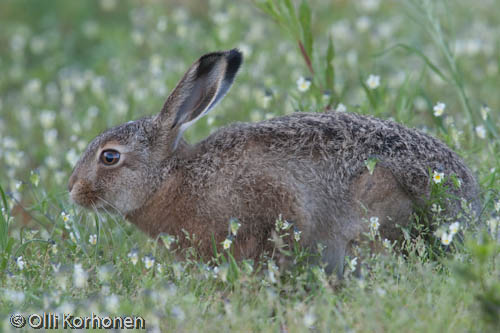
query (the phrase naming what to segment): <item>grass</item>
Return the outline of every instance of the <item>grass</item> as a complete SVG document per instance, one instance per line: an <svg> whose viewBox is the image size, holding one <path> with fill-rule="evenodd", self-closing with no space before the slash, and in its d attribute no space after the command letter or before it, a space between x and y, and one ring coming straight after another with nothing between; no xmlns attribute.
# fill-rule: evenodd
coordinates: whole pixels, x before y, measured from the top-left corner
<svg viewBox="0 0 500 333"><path fill-rule="evenodd" d="M141 315L151 331L356 331L391 332L494 331L499 324L500 302L498 229L500 209L500 161L498 133L500 128L499 19L488 0L477 1L473 9L464 1L447 2L417 1L314 1L314 6L287 0L240 2L222 0L169 2L147 1L52 1L6 0L0 4L0 260L0 331L16 331L9 322L12 313L70 312L79 315ZM278 269L271 254L259 263L234 262L226 250L210 263L201 262L192 248L186 261L177 261L173 253L118 217L80 210L69 201L65 187L72 167L89 140L108 127L156 112L184 71L199 55L212 50L238 47L245 53L245 62L232 90L216 110L185 133L192 143L235 121L256 121L296 111L343 110L390 118L438 137L459 153L479 178L484 208L478 228L465 231L466 240L434 255L436 247L443 250L437 237L432 245L418 237L391 246L395 249L371 255L362 263L363 279L355 278L349 268L340 286L319 267L307 265L300 245L288 250L298 263L290 269ZM442 116L433 109L438 101L446 104ZM296 84L301 77L311 84L304 90ZM372 75L380 77L379 86L367 78ZM405 247L404 257L396 248Z"/></svg>

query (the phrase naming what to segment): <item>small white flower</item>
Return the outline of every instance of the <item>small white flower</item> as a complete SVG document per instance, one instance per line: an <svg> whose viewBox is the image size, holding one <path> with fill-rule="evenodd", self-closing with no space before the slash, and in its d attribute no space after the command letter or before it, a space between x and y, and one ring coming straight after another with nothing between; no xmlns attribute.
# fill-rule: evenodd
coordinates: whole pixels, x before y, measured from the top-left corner
<svg viewBox="0 0 500 333"><path fill-rule="evenodd" d="M383 242L383 247L387 249L390 249L391 247L391 243L388 239L384 239Z"/></svg>
<svg viewBox="0 0 500 333"><path fill-rule="evenodd" d="M53 126L56 119L56 114L54 111L48 110L44 110L40 112L40 116L39 116L42 127L46 128L46 129L51 127Z"/></svg>
<svg viewBox="0 0 500 333"><path fill-rule="evenodd" d="M58 273L61 266L61 263L59 262L55 263L57 262L52 262L54 263L51 263L52 268L54 272L54 273Z"/></svg>
<svg viewBox="0 0 500 333"><path fill-rule="evenodd" d="M25 265L25 263L22 256L20 256L16 259L16 263L19 269L22 270L24 269Z"/></svg>
<svg viewBox="0 0 500 333"><path fill-rule="evenodd" d="M491 110L487 105L483 105L482 107L481 105L480 112L483 119L484 120L486 120Z"/></svg>
<svg viewBox="0 0 500 333"><path fill-rule="evenodd" d="M443 232L441 236L441 242L442 244L447 246L451 243L453 238L453 234L445 232Z"/></svg>
<svg viewBox="0 0 500 333"><path fill-rule="evenodd" d="M97 271L97 274L98 278L101 282L105 282L109 280L111 277L112 271L112 267L108 265L103 265L105 266L100 266Z"/></svg>
<svg viewBox="0 0 500 333"><path fill-rule="evenodd" d="M82 264L78 264L80 263L74 265L73 280L73 282L76 288L81 288L85 287L87 281L88 273L82 268Z"/></svg>
<svg viewBox="0 0 500 333"><path fill-rule="evenodd" d="M380 85L380 76L376 75L369 75L368 79L366 80L366 84L368 87L368 88L373 90L379 87Z"/></svg>
<svg viewBox="0 0 500 333"><path fill-rule="evenodd" d="M379 287L378 286L375 290L375 291L380 297L384 297L387 293L383 288Z"/></svg>
<svg viewBox="0 0 500 333"><path fill-rule="evenodd" d="M376 231L377 231L380 225L378 217L370 217L370 226L371 230Z"/></svg>
<svg viewBox="0 0 500 333"><path fill-rule="evenodd" d="M431 207L431 211L435 213L440 214L443 210L443 209L439 204L433 203Z"/></svg>
<svg viewBox="0 0 500 333"><path fill-rule="evenodd" d="M299 242L301 238L301 235L302 231L301 231L296 228L294 228L294 238L296 242Z"/></svg>
<svg viewBox="0 0 500 333"><path fill-rule="evenodd" d="M452 223L449 227L450 233L451 235L455 235L459 231L460 227L460 223L459 222L456 222Z"/></svg>
<svg viewBox="0 0 500 333"><path fill-rule="evenodd" d="M308 311L305 315L303 321L305 326L309 328L310 328L314 325L316 321L316 317L313 311Z"/></svg>
<svg viewBox="0 0 500 333"><path fill-rule="evenodd" d="M241 223L236 219L232 218L230 221L230 225L231 233L235 236L236 236L238 231L241 226Z"/></svg>
<svg viewBox="0 0 500 333"><path fill-rule="evenodd" d="M128 254L128 259L129 257L131 261L134 266L137 264L138 260L138 253L137 249L132 249Z"/></svg>
<svg viewBox="0 0 500 333"><path fill-rule="evenodd" d="M164 233L165 234L161 234L160 236L164 244L167 249L170 249L172 244L176 241L175 237Z"/></svg>
<svg viewBox="0 0 500 333"><path fill-rule="evenodd" d="M55 145L57 141L58 131L55 129L48 129L44 131L44 140L46 144L46 145L50 147Z"/></svg>
<svg viewBox="0 0 500 333"><path fill-rule="evenodd" d="M481 139L485 139L486 137L486 130L484 126L482 125L478 125L480 126L476 126L475 129L477 136Z"/></svg>
<svg viewBox="0 0 500 333"><path fill-rule="evenodd" d="M335 110L338 112L345 112L347 111L347 107L344 104L340 103L339 103L336 108Z"/></svg>
<svg viewBox="0 0 500 333"><path fill-rule="evenodd" d="M153 267L155 262L155 258L150 254L143 257L142 260L147 270Z"/></svg>
<svg viewBox="0 0 500 333"><path fill-rule="evenodd" d="M63 211L61 214L62 219L65 227L68 231L71 227L69 223L71 218L70 214L67 213Z"/></svg>
<svg viewBox="0 0 500 333"><path fill-rule="evenodd" d="M70 236L71 241L76 244L78 239L78 238L75 234L74 232L70 232L69 236Z"/></svg>
<svg viewBox="0 0 500 333"><path fill-rule="evenodd" d="M491 217L486 223L489 229L491 234L495 235L499 224L499 220L497 218Z"/></svg>
<svg viewBox="0 0 500 333"><path fill-rule="evenodd" d="M434 183L438 184L442 182L444 175L444 173L436 171L435 169L433 172L433 179Z"/></svg>
<svg viewBox="0 0 500 333"><path fill-rule="evenodd" d="M442 116L446 107L446 104L441 102L439 102L433 107L434 115L434 116L438 117Z"/></svg>
<svg viewBox="0 0 500 333"><path fill-rule="evenodd" d="M304 92L308 90L311 84L311 80L307 78L301 77L295 82L297 83L297 87L300 92Z"/></svg>
<svg viewBox="0 0 500 333"><path fill-rule="evenodd" d="M100 3L101 8L105 11L111 11L115 9L117 4L117 0L101 0Z"/></svg>
<svg viewBox="0 0 500 333"><path fill-rule="evenodd" d="M354 258L350 260L348 264L351 271L355 271L357 266L357 262L358 258L356 257L354 257Z"/></svg>
<svg viewBox="0 0 500 333"><path fill-rule="evenodd" d="M89 243L93 245L96 245L97 241L97 235L95 234L91 235L89 237Z"/></svg>
<svg viewBox="0 0 500 333"><path fill-rule="evenodd" d="M495 209L496 212L500 212L500 200L497 200L494 205Z"/></svg>
<svg viewBox="0 0 500 333"><path fill-rule="evenodd" d="M289 229L290 228L292 224L286 220L285 220L282 225L282 229L285 230Z"/></svg>
<svg viewBox="0 0 500 333"><path fill-rule="evenodd" d="M53 245L52 243L51 250L54 255L56 255L58 252L57 244L55 242Z"/></svg>
<svg viewBox="0 0 500 333"><path fill-rule="evenodd" d="M161 264L159 263L157 263L156 268L157 271L160 275L163 271L163 268Z"/></svg>
<svg viewBox="0 0 500 333"><path fill-rule="evenodd" d="M23 183L22 181L18 181L15 183L15 187L17 191L20 191L22 188Z"/></svg>
<svg viewBox="0 0 500 333"><path fill-rule="evenodd" d="M224 250L228 250L231 246L232 244L232 240L229 238L227 238L222 242Z"/></svg>

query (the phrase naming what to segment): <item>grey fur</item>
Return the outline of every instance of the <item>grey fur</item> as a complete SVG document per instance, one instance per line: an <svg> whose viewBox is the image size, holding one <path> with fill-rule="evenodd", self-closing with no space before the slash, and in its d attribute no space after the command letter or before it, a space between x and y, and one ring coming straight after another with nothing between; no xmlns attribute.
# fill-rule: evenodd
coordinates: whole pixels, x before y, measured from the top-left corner
<svg viewBox="0 0 500 333"><path fill-rule="evenodd" d="M199 250L206 256L210 256L212 234L218 245L226 238L229 218L237 217L243 223L233 248L236 257L256 257L270 247L268 240L278 214L293 222L302 233L301 243L312 248L319 242L326 245L323 260L328 264L327 269L342 274L344 255L367 227L363 220L370 216L379 216L382 236L394 240L402 235L396 225L408 225L414 206L420 205L429 194L429 170L440 170L447 175L455 174L461 181L461 188L450 188L457 199L448 201L445 208L450 216L456 216L460 210L459 197L468 200L478 209L478 188L475 178L459 157L442 142L417 130L407 128L394 122L351 113L297 113L257 123L237 123L219 130L201 142L191 146L181 139L177 148L172 145L178 134L174 119L183 119L174 113L188 96L183 87L187 75L191 86L195 80L196 62L169 98L159 116L140 119L108 130L92 141L75 168L69 186L73 200L86 207L113 208L154 238L163 232L181 237L180 246L188 246L183 240L183 229L200 239ZM129 151L123 153L123 163L115 167L106 167L100 164L97 157L99 150L111 143ZM364 161L375 156L378 160L373 176L368 173ZM225 75L224 64L216 61L214 67L221 78ZM218 53L221 62L228 53Z"/></svg>

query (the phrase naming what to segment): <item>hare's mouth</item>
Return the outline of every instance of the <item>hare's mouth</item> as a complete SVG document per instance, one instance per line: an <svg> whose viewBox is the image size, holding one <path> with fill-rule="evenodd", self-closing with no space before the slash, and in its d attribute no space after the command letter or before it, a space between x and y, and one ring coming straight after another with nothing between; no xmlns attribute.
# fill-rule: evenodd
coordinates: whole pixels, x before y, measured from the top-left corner
<svg viewBox="0 0 500 333"><path fill-rule="evenodd" d="M96 192L92 189L90 185L85 182L79 181L75 183L70 192L70 197L72 201L81 206L87 208L92 208L99 209L103 204Z"/></svg>

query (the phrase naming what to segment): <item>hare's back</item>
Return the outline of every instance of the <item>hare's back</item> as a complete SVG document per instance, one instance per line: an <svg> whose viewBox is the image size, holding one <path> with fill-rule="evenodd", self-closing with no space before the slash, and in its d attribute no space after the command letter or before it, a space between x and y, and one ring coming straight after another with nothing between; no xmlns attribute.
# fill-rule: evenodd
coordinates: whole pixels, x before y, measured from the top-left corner
<svg viewBox="0 0 500 333"><path fill-rule="evenodd" d="M245 163L270 161L271 163L286 162L292 166L314 168L320 175L322 171L345 186L366 169L365 163L368 158L375 158L378 164L390 170L409 194L418 196L427 191L430 176L429 171L435 170L449 175L454 173L461 181L463 186L459 194L467 198L476 196L477 185L470 171L457 154L439 140L416 129L411 129L392 121L347 112L315 113L300 112L256 123L238 123L221 130L207 139L205 149L215 149L229 156L251 156Z"/></svg>

